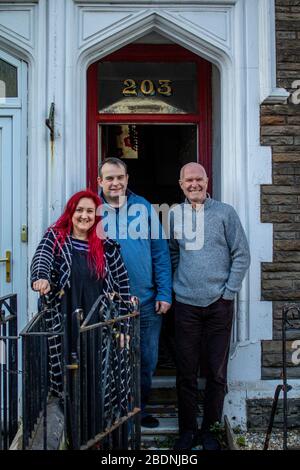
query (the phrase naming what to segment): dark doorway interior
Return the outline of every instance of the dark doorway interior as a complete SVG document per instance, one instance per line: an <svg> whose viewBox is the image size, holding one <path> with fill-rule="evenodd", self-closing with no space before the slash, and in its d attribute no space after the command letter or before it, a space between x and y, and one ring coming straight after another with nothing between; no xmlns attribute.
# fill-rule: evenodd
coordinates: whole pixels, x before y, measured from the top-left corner
<svg viewBox="0 0 300 470"><path fill-rule="evenodd" d="M128 167L129 179L129 188L134 192L145 197L152 203L159 204L166 203L171 204L182 202L182 194L178 184L179 174L181 166L191 161L197 161L197 126L180 124L172 125L153 124L149 125L101 125L101 159L114 156L124 159ZM126 151L132 158L125 158Z"/></svg>
<svg viewBox="0 0 300 470"><path fill-rule="evenodd" d="M197 125L178 124L170 125L155 124L141 125L108 124L100 126L100 147L101 151L100 160L109 157L118 157L124 160L128 166L129 180L129 188L134 192L143 196L153 204L159 204L166 203L170 205L184 201L178 182L181 167L186 163L197 160ZM174 313L173 308L164 316L161 334L157 374L170 374L170 370L175 369L174 358L175 352L174 329Z"/></svg>

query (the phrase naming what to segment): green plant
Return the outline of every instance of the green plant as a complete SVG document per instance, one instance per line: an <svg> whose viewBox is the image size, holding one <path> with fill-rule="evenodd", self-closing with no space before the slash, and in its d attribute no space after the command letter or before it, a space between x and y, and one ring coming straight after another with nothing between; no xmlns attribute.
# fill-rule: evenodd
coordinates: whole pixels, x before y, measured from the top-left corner
<svg viewBox="0 0 300 470"><path fill-rule="evenodd" d="M236 439L236 444L237 442L238 446L242 447L246 447L247 443L246 445L246 440L245 436L240 435L240 437L239 435Z"/></svg>
<svg viewBox="0 0 300 470"><path fill-rule="evenodd" d="M234 427L233 426L232 430L234 434L240 434L242 431L241 427L238 425Z"/></svg>
<svg viewBox="0 0 300 470"><path fill-rule="evenodd" d="M174 436L167 436L164 438L155 438L154 441L157 448L173 449L175 438Z"/></svg>
<svg viewBox="0 0 300 470"><path fill-rule="evenodd" d="M226 447L227 445L227 441L225 427L221 423L217 422L214 423L214 424L210 426L210 431L219 441L222 447Z"/></svg>

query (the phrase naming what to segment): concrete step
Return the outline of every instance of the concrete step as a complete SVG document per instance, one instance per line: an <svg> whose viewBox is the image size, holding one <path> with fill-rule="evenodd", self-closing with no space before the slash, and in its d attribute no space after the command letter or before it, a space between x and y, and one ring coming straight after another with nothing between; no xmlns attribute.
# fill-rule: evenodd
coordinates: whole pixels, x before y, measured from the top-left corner
<svg viewBox="0 0 300 470"><path fill-rule="evenodd" d="M155 416L159 418L159 416L164 417L176 417L178 412L177 403L167 404L157 404L159 403L154 404L150 403L146 408L146 411L150 414ZM199 416L203 416L203 403L198 403L198 412Z"/></svg>
<svg viewBox="0 0 300 470"><path fill-rule="evenodd" d="M178 418L176 384L176 376L157 375L153 377L152 385L152 389L148 405L146 411L158 419L160 423L157 428L149 428L141 427L142 439L142 448L150 450L165 450L173 448L174 442L178 435ZM198 404L199 415L198 420L198 426L200 427L202 422L203 406L203 392L205 384L204 380L199 379L198 382L199 393Z"/></svg>
<svg viewBox="0 0 300 470"><path fill-rule="evenodd" d="M176 380L176 377L172 376L154 376L152 382L152 388L151 393L149 399L149 404L154 405L160 405L167 404L171 405L177 403ZM205 385L205 381L202 379L198 379L198 386L199 394L198 401L200 404L203 400L203 393Z"/></svg>
<svg viewBox="0 0 300 470"><path fill-rule="evenodd" d="M172 388L176 388L176 377L174 376L163 376L155 375L152 380L152 388L155 389L167 388L168 389Z"/></svg>
<svg viewBox="0 0 300 470"><path fill-rule="evenodd" d="M176 388L176 376L170 375L155 375L152 380L152 389L169 389ZM205 379L203 378L199 378L198 381L198 386L199 390L204 390L205 386Z"/></svg>
<svg viewBox="0 0 300 470"><path fill-rule="evenodd" d="M168 450L173 449L174 443L178 435L178 424L177 417L163 417L157 416L161 424L156 428L147 428L141 427L141 449L148 450ZM202 419L200 416L198 419L198 427L202 426L201 425ZM194 450L201 450L201 446L196 446Z"/></svg>
<svg viewBox="0 0 300 470"><path fill-rule="evenodd" d="M158 418L160 423L158 427L156 428L146 428L142 426L141 428L142 436L142 440L147 437L150 436L159 436L174 435L178 435L178 423L177 416L169 417L162 417L158 415L154 416ZM200 427L202 422L202 417L198 416L198 427Z"/></svg>

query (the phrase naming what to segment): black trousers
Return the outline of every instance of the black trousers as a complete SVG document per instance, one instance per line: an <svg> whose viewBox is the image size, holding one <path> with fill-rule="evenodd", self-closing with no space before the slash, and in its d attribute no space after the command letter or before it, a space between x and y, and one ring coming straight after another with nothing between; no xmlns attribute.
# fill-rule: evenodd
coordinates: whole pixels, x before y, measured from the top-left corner
<svg viewBox="0 0 300 470"><path fill-rule="evenodd" d="M180 433L190 430L197 431L197 404L198 398L197 381L201 352L205 350L205 366L206 384L204 400L204 411L202 431L206 430L217 421L221 422L225 394L227 393L227 369L233 314L234 302L220 298L215 302L207 307L198 307L185 304L175 301L175 331L176 353L178 408L179 429Z"/></svg>

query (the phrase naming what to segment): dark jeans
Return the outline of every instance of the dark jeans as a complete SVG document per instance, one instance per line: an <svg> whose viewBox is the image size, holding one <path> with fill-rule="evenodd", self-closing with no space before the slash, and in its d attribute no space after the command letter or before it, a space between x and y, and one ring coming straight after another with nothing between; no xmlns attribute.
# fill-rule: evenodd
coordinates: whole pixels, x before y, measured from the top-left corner
<svg viewBox="0 0 300 470"><path fill-rule="evenodd" d="M207 307L198 307L176 302L175 307L175 339L177 347L176 363L177 369L177 384L179 427L180 433L188 430L197 431L197 403L198 399L197 380L201 351L205 351L206 379L206 384L204 402L204 412L202 430L206 430L217 421L221 422L224 400L227 389L227 370L234 302L223 299L219 299Z"/></svg>
<svg viewBox="0 0 300 470"><path fill-rule="evenodd" d="M162 322L162 315L155 312L155 304L151 303L141 308L140 317L140 331L141 363L141 402L142 416L147 416L144 411L148 401L151 390L152 378L156 368L158 358L159 340L160 333Z"/></svg>

